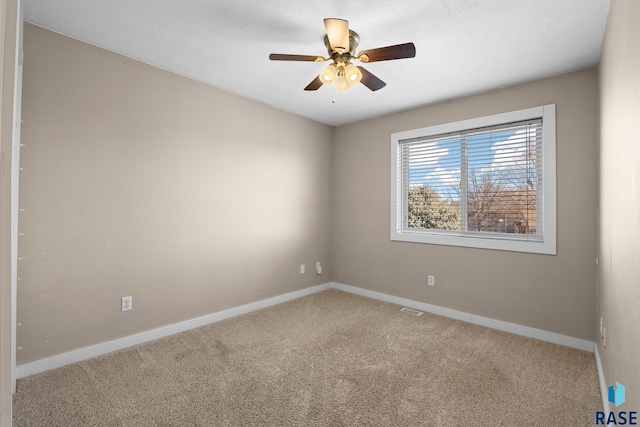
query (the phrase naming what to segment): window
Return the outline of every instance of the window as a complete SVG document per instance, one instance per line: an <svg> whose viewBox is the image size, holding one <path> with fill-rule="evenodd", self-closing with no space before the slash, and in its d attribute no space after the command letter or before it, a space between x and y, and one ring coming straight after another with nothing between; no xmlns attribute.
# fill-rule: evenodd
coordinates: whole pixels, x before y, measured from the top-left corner
<svg viewBox="0 0 640 427"><path fill-rule="evenodd" d="M550 254L556 254L555 165L555 104L391 134L392 151L391 240Z"/></svg>

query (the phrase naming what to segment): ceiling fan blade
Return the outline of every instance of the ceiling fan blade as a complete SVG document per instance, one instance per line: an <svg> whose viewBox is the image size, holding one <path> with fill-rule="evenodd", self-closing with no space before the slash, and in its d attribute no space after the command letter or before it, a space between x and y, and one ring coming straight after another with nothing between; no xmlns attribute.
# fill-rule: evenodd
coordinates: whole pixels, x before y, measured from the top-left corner
<svg viewBox="0 0 640 427"><path fill-rule="evenodd" d="M372 91L378 90L386 86L386 83L359 65L357 68L361 71L362 75L361 83L363 84Z"/></svg>
<svg viewBox="0 0 640 427"><path fill-rule="evenodd" d="M342 19L332 18L328 18L324 20L327 35L331 49L340 53L349 52L349 26L348 21Z"/></svg>
<svg viewBox="0 0 640 427"><path fill-rule="evenodd" d="M318 62L322 62L326 60L325 58L317 56L305 55L280 54L270 54L269 57L270 60L285 61L301 61Z"/></svg>
<svg viewBox="0 0 640 427"><path fill-rule="evenodd" d="M304 88L305 91L314 91L320 88L323 84L323 83L318 75L311 83Z"/></svg>
<svg viewBox="0 0 640 427"><path fill-rule="evenodd" d="M390 46L364 51L358 55L358 59L363 62L373 62L416 57L416 52L414 43L405 43L402 44Z"/></svg>

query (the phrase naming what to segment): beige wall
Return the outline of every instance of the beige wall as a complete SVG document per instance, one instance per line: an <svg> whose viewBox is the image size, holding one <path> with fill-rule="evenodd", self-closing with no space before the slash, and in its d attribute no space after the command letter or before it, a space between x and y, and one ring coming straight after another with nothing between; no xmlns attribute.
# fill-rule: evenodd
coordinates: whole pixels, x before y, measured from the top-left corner
<svg viewBox="0 0 640 427"><path fill-rule="evenodd" d="M597 341L607 386L617 381L626 386L627 403L618 410L640 410L640 140L637 126L640 115L640 29L637 22L640 17L640 2L633 0L614 0L611 5L600 64L600 206L598 300L595 333L600 338L599 322L602 315L606 332L606 349L601 338Z"/></svg>
<svg viewBox="0 0 640 427"><path fill-rule="evenodd" d="M596 214L597 74L595 68L484 93L341 127L334 131L333 178L332 262L335 281L377 291L587 340L594 340L593 329L595 300ZM557 256L553 256L390 241L390 133L542 105L556 103L557 133L557 205L558 227ZM435 275L436 287L427 287L427 275Z"/></svg>
<svg viewBox="0 0 640 427"><path fill-rule="evenodd" d="M314 274L298 275L298 264L324 262L323 278L584 339L597 339L607 384L617 381L627 385L627 404L632 410L640 405L640 344L640 266L640 167L640 142L633 126L640 114L640 33L634 19L640 15L640 4L632 0L612 1L599 72L600 94L600 227L596 226L598 75L593 69L541 80L337 128L332 129L27 24L26 28L21 189L21 217L18 364L314 285ZM557 103L558 135L558 256L550 256L389 241L390 133L539 105ZM13 67L11 28L4 28L0 205L0 317L0 425L10 425L10 247L10 107L14 95L7 90ZM3 24L15 13L15 0L2 1ZM119 298L134 295L134 311L121 314ZM599 337L599 316L605 317L607 348ZM599 257L597 314L594 258ZM426 275L436 275L436 288L426 287ZM599 230L599 251L594 230Z"/></svg>
<svg viewBox="0 0 640 427"><path fill-rule="evenodd" d="M19 253L18 332L18 365L31 361L315 285L315 261L324 263L322 283L331 279L330 252L331 128L31 25L26 25L22 140L20 188L21 205ZM121 313L120 297L132 294L134 311ZM306 263L307 274L298 274L301 263Z"/></svg>
<svg viewBox="0 0 640 427"><path fill-rule="evenodd" d="M0 87L0 121L1 125L0 138L0 427L10 426L12 418L12 308L12 288L11 284L12 270L11 225L12 207L11 198L13 130L14 84L16 63L15 59L17 43L16 39L18 4L16 0L3 0L0 4L0 79L2 83Z"/></svg>
<svg viewBox="0 0 640 427"><path fill-rule="evenodd" d="M24 363L316 284L313 265L317 259L325 263L322 282L331 280L593 341L595 294L598 80L595 68L429 106L333 129L27 24L25 32L25 60L21 189L20 286L18 306L18 364ZM558 206L558 256L553 256L395 242L389 240L390 134L399 131L541 105L555 102L557 110ZM134 311L120 313L120 296L134 295ZM436 288L426 287L426 275L436 275ZM307 275L297 274L300 263L307 263Z"/></svg>

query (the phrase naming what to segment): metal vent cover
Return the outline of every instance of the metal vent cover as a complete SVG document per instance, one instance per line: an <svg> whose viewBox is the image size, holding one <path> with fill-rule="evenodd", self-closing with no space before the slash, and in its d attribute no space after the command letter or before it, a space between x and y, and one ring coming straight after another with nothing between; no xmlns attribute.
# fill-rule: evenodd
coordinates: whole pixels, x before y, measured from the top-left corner
<svg viewBox="0 0 640 427"><path fill-rule="evenodd" d="M412 309L411 308L403 307L400 311L416 316L420 316L424 313L423 312Z"/></svg>

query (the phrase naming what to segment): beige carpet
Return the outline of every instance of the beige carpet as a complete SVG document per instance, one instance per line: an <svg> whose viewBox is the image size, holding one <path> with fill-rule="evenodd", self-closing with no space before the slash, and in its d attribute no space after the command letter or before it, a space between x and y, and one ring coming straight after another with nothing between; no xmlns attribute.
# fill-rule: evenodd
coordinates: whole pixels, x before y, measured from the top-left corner
<svg viewBox="0 0 640 427"><path fill-rule="evenodd" d="M602 409L593 354L428 314L417 317L398 311L402 307L334 290L330 290L142 345L19 380L14 401L14 426L323 426L593 426L595 411Z"/></svg>

